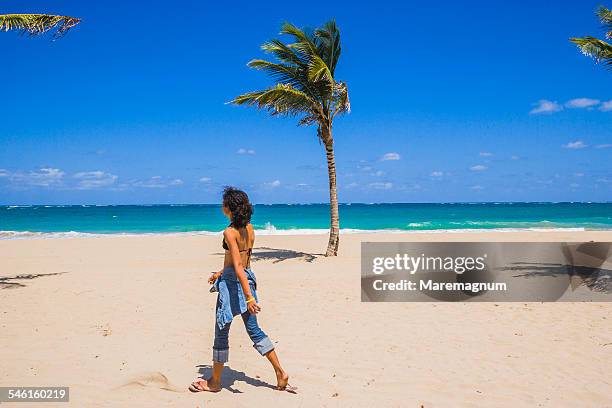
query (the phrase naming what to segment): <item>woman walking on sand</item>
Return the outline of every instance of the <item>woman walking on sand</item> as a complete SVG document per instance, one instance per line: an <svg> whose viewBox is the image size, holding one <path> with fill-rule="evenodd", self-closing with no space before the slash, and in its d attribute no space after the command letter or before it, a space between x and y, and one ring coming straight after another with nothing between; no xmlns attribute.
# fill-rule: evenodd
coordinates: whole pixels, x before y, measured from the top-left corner
<svg viewBox="0 0 612 408"><path fill-rule="evenodd" d="M231 321L236 314L241 316L248 334L253 342L253 346L262 356L266 356L275 370L277 381L277 390L294 392L296 388L288 384L289 377L280 364L272 342L259 326L256 315L261 309L257 302L256 279L250 268L250 261L254 240L254 229L250 222L253 209L246 193L235 188L225 187L223 194L222 210L231 222L223 233L223 246L225 253L223 269L210 277L209 281L218 293L216 308L215 336L213 348L213 368L211 377L207 379L196 379L188 388L193 392L207 391L216 392L221 391L221 374L229 355L229 344L228 339Z"/></svg>

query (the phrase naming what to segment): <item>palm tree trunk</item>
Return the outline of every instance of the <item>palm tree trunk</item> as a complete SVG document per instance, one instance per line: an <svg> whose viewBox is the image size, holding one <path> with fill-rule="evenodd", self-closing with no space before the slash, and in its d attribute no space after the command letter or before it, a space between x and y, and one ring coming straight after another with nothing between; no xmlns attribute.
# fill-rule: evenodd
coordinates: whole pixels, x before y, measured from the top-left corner
<svg viewBox="0 0 612 408"><path fill-rule="evenodd" d="M333 141L331 129L323 129L323 139L325 146L328 169L330 200L330 233L326 256L337 256L339 244L339 217L336 174L336 170L334 154Z"/></svg>

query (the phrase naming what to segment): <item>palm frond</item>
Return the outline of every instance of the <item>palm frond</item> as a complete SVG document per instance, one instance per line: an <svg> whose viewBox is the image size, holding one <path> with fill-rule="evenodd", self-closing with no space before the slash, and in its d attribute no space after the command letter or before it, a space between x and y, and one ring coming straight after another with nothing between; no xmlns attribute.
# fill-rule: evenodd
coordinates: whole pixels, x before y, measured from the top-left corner
<svg viewBox="0 0 612 408"><path fill-rule="evenodd" d="M293 85L299 84L301 80L299 71L296 67L279 63L274 63L269 61L258 59L248 61L247 66L254 69L261 70L269 74L274 79L283 83Z"/></svg>
<svg viewBox="0 0 612 408"><path fill-rule="evenodd" d="M608 9L604 6L600 6L596 13L600 20L605 30L607 31L605 35L607 39L612 39L612 10Z"/></svg>
<svg viewBox="0 0 612 408"><path fill-rule="evenodd" d="M289 85L283 84L278 84L265 90L247 93L239 96L230 102L237 105L245 105L267 110L274 115L288 115L292 116L305 113L310 114L315 114L318 110L316 102L302 92Z"/></svg>
<svg viewBox="0 0 612 408"><path fill-rule="evenodd" d="M309 35L304 31L289 23L283 23L280 34L290 35L294 37L295 42L286 45L303 61L306 62L310 61L312 55L316 55L318 52L317 46L315 43L316 37Z"/></svg>
<svg viewBox="0 0 612 408"><path fill-rule="evenodd" d="M344 113L350 113L350 102L348 92L348 87L344 82L340 82L336 84L334 92L334 111L333 116Z"/></svg>
<svg viewBox="0 0 612 408"><path fill-rule="evenodd" d="M587 56L594 58L597 63L602 63L612 68L612 45L593 37L588 36L581 38L571 38L570 41L576 44L582 53Z"/></svg>
<svg viewBox="0 0 612 408"><path fill-rule="evenodd" d="M296 39L296 43L303 43L303 45L308 46L311 52L316 52L316 47L313 41L312 37L308 36L305 31L298 28L291 23L285 22L281 28L280 34L291 35Z"/></svg>
<svg viewBox="0 0 612 408"><path fill-rule="evenodd" d="M247 65L249 67L267 72L272 78L284 84L290 85L296 88L314 100L320 98L320 93L315 85L309 81L307 76L308 66L304 65L295 66L284 64L274 63L264 60L252 60Z"/></svg>
<svg viewBox="0 0 612 408"><path fill-rule="evenodd" d="M335 20L331 20L323 25L323 27L319 28L315 31L315 35L318 39L320 44L319 51L323 59L329 68L332 75L335 73L335 69L341 53L341 48L340 33L337 27Z"/></svg>
<svg viewBox="0 0 612 408"><path fill-rule="evenodd" d="M319 81L325 81L331 84L334 82L333 76L330 69L322 58L317 55L312 55L311 60L309 64L308 76L309 80L314 82Z"/></svg>
<svg viewBox="0 0 612 408"><path fill-rule="evenodd" d="M276 38L270 41L265 43L261 47L265 52L273 54L278 60L284 63L288 64L292 64L298 66L302 66L307 63L297 55L294 50L293 50Z"/></svg>
<svg viewBox="0 0 612 408"><path fill-rule="evenodd" d="M62 36L72 28L80 23L81 19L67 16L40 14L7 14L5 15L0 15L0 31L5 31L14 30L24 34L26 33L32 36L40 35L50 31L54 31L53 37L58 38Z"/></svg>

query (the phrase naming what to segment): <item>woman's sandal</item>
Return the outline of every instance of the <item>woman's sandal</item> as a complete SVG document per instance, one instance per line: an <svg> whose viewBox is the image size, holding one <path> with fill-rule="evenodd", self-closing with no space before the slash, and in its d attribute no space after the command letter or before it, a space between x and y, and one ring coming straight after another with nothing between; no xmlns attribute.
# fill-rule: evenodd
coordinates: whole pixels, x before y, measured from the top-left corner
<svg viewBox="0 0 612 408"><path fill-rule="evenodd" d="M215 393L221 391L221 388L217 389L211 389L208 385L208 380L199 378L190 383L189 390L194 393L206 391ZM207 385L202 385L205 384Z"/></svg>

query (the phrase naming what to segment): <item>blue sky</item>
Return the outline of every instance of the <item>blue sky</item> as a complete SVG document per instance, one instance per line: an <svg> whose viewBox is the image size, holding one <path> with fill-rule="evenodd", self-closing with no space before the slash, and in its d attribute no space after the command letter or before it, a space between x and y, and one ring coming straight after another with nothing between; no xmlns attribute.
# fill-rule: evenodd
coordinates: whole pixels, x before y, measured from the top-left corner
<svg viewBox="0 0 612 408"><path fill-rule="evenodd" d="M371 8L340 1L325 3L325 7L305 7L299 2L243 2L31 1L0 2L0 12L44 12L80 16L84 22L61 40L20 37L13 33L0 33L2 93L0 107L0 204L217 203L221 186L228 184L244 187L257 203L328 201L326 163L313 127L297 127L295 120L268 117L265 113L224 104L237 94L271 85L264 74L245 67L250 59L263 56L258 46L276 36L283 20L302 26L315 26L335 17L342 33L343 52L336 76L348 83L353 112L336 120L335 133L340 201L345 202L548 201L608 201L612 196L612 73L580 54L566 39L579 35L603 35L593 11L599 3L590 1L530 2L381 2Z"/></svg>

